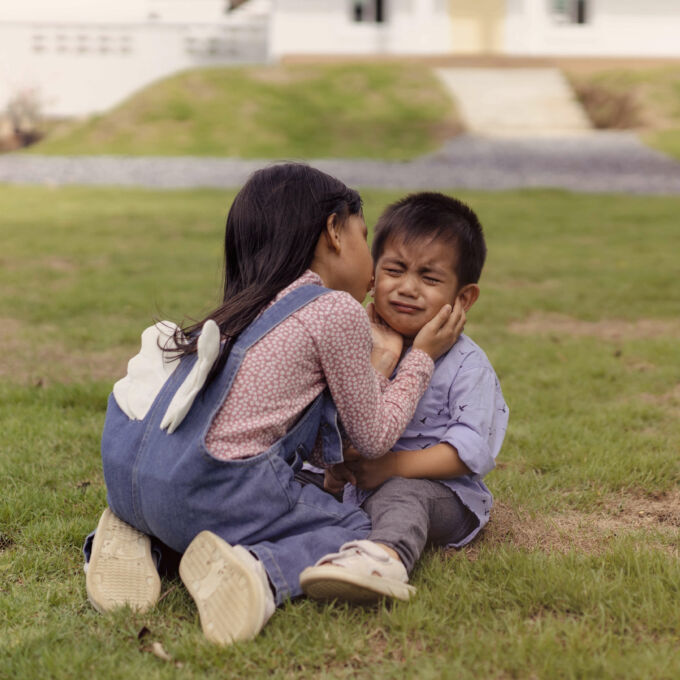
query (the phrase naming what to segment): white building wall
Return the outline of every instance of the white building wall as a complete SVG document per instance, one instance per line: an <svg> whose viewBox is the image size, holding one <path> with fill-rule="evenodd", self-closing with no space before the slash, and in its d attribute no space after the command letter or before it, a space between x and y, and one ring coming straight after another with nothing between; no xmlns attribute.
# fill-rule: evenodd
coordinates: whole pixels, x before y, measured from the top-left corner
<svg viewBox="0 0 680 680"><path fill-rule="evenodd" d="M550 12L551 0L507 0L507 16L505 36L505 52L509 54L566 56L680 57L680 0L588 0L589 19L586 24L559 24Z"/></svg>
<svg viewBox="0 0 680 680"><path fill-rule="evenodd" d="M262 61L291 54L367 55L376 54L446 54L454 49L454 36L448 4L457 0L385 0L385 23L356 23L352 15L352 0L250 0L233 12L226 12L227 0L39 0L0 0L0 115L11 97L33 88L49 116L72 116L104 111L152 81L183 69L206 65ZM680 0L589 0L589 22L584 25L557 24L550 10L553 0L506 0L504 50L508 54L582 56L680 56Z"/></svg>
<svg viewBox="0 0 680 680"><path fill-rule="evenodd" d="M448 0L385 0L385 21L381 23L355 22L352 13L353 2L349 0L274 0L270 38L270 53L275 58L293 54L357 55L366 54L441 54L451 52L451 25L448 13Z"/></svg>
<svg viewBox="0 0 680 680"><path fill-rule="evenodd" d="M195 22L210 21L216 20L223 15L229 0L39 0L1 0L0 5L0 21L36 21L45 22L60 21L88 23L93 22L136 22L145 21L153 17L168 21L184 21L188 19Z"/></svg>
<svg viewBox="0 0 680 680"><path fill-rule="evenodd" d="M237 12L226 14L222 0L194 0L195 4L184 0L119 0L111 5L90 0L66 0L55 9L55 2L47 3L43 0L22 0L25 4L0 12L0 114L10 99L21 92L34 91L46 114L52 116L76 116L105 111L150 82L184 69L201 66L243 62L261 62L267 59L267 16L250 16Z"/></svg>

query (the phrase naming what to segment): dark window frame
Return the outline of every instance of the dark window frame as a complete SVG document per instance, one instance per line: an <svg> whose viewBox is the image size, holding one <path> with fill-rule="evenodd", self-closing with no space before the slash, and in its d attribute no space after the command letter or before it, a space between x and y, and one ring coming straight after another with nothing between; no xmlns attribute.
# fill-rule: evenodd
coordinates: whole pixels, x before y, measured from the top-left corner
<svg viewBox="0 0 680 680"><path fill-rule="evenodd" d="M352 18L355 23L375 23L382 24L386 22L386 8L387 0L353 0L352 5Z"/></svg>
<svg viewBox="0 0 680 680"><path fill-rule="evenodd" d="M562 25L573 25L583 26L590 23L592 6L589 0L568 0L558 3L554 0L550 0L551 14L556 22Z"/></svg>

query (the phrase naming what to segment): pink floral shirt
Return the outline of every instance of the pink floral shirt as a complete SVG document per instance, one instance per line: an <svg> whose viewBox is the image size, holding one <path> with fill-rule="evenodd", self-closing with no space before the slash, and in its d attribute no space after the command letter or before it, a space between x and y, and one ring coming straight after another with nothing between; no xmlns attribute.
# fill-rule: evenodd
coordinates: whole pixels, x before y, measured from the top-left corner
<svg viewBox="0 0 680 680"><path fill-rule="evenodd" d="M206 446L211 454L220 459L246 458L263 452L284 436L311 402L328 386L349 439L365 457L378 457L391 448L413 416L417 404L429 383L434 364L430 356L419 350L412 350L401 363L398 373L392 381L386 380L373 369L370 360L372 345L370 323L363 307L346 292L334 291L312 301L282 322L248 350L227 397L217 414L206 437ZM293 289L308 284L324 285L321 278L309 270L278 294L274 302Z"/></svg>

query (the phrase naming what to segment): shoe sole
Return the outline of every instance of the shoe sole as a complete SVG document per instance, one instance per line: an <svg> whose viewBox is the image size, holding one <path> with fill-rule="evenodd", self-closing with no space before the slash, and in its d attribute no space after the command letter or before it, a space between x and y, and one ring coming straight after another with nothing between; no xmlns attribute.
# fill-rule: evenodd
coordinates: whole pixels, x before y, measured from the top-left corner
<svg viewBox="0 0 680 680"><path fill-rule="evenodd" d="M140 613L148 610L156 604L160 595L161 582L151 554L151 545L149 537L121 520L108 507L101 516L92 545L92 552L86 576L86 588L89 601L98 612L103 613L127 606Z"/></svg>
<svg viewBox="0 0 680 680"><path fill-rule="evenodd" d="M218 536L208 531L203 531L190 543L180 562L179 571L182 580L197 606L202 628L207 639L219 645L225 645L254 638L263 626L264 614L264 600L261 583L256 575L244 565L230 545Z"/></svg>
<svg viewBox="0 0 680 680"><path fill-rule="evenodd" d="M332 565L322 565L305 569L300 576L300 584L306 595L314 599L323 600L331 600L335 599L363 604L376 602L385 598L391 598L406 601L416 592L415 587L397 580L384 577L358 574L346 568Z"/></svg>

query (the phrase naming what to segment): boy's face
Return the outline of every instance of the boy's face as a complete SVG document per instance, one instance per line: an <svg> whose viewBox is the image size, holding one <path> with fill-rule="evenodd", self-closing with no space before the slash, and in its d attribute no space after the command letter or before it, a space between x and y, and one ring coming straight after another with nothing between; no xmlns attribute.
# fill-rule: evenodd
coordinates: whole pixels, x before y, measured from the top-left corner
<svg viewBox="0 0 680 680"><path fill-rule="evenodd" d="M388 239L381 255L375 264L374 304L377 312L387 324L406 338L413 338L423 326L435 316L445 304L453 304L459 289L457 276L454 269L456 263L457 253L454 246L440 239L421 239L405 244L401 238Z"/></svg>

